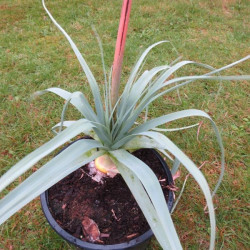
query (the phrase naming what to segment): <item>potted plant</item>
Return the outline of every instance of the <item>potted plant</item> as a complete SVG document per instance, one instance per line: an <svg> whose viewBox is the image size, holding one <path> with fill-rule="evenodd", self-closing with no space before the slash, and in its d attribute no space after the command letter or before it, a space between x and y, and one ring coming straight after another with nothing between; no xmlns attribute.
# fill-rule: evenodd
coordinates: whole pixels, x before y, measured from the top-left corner
<svg viewBox="0 0 250 250"><path fill-rule="evenodd" d="M136 123L140 114L155 100L165 94L197 80L235 80L250 79L250 76L217 76L221 71L233 66L249 58L249 56L219 69L215 69L208 65L190 61L174 62L170 65L159 66L139 74L139 70L146 56L154 47L167 41L162 41L152 45L143 53L135 65L120 97L118 98L123 54L131 4L131 0L124 0L119 30L111 79L105 81L105 95L103 100L101 96L99 87L87 64L74 43L68 35L49 13L43 1L44 7L51 19L66 37L75 53L88 79L93 96L94 108L88 102L83 93L79 92L70 93L58 88L51 88L36 94L50 92L55 93L66 100L61 117L61 122L55 126L54 130L59 129L57 135L51 140L21 160L0 178L0 191L25 172L44 157L78 135L83 133L94 138L76 141L29 177L0 201L0 225L26 204L72 172L95 159L97 169L110 175L114 172L120 174L126 182L142 210L152 230L163 249L181 249L181 245L169 212L159 181L148 166L130 153L139 148L154 148L168 157L173 161L172 174L175 174L181 163L193 176L202 190L206 199L211 225L210 249L214 249L215 235L215 217L212 199L221 182L224 170L224 150L219 132L214 122L208 114L200 110L191 109L180 111L149 120L145 118L144 123L140 124ZM164 130L158 127L163 124L190 116L197 116L206 118L210 120L216 134L221 150L222 161L220 178L212 194L206 180L194 163L167 137L163 134ZM188 64L193 64L208 69L208 73L201 75L184 76L172 78L173 73ZM64 121L64 116L70 103L83 114L83 118L77 121ZM111 163L107 165L98 160L104 160Z"/></svg>

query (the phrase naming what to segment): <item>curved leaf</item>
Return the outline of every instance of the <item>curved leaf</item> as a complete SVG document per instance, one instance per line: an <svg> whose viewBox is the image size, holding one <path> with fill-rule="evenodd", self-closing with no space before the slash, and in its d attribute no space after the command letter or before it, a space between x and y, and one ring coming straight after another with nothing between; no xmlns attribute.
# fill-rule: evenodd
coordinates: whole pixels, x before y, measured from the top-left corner
<svg viewBox="0 0 250 250"><path fill-rule="evenodd" d="M79 92L79 91L72 93L69 92L60 88L53 87L55 88L49 88L45 90L39 91L34 94L35 96L45 94L45 93L50 92L55 94L63 98L65 101L70 100L70 102L73 106L77 108L77 109L83 116L92 121L98 122L99 120L89 103L83 93Z"/></svg>
<svg viewBox="0 0 250 250"><path fill-rule="evenodd" d="M208 208L210 220L211 229L210 246L209 250L213 250L214 248L215 243L216 225L214 209L212 198L209 187L205 178L199 169L175 144L165 136L159 133L155 132L146 132L142 133L142 134L149 137L154 139L157 142L165 145L165 149L166 149L175 156L190 173L195 179L199 185L205 196Z"/></svg>
<svg viewBox="0 0 250 250"><path fill-rule="evenodd" d="M88 152L94 148L99 148L101 147L100 143L93 140L85 140L87 139L77 141L71 145L38 170L24 181L17 187L8 194L2 199L0 201L0 225L20 209L36 197L53 185L75 170L98 157L103 154L103 151Z"/></svg>
<svg viewBox="0 0 250 250"><path fill-rule="evenodd" d="M161 187L158 180L153 172L147 165L137 158L124 150L116 150L109 152L116 160L122 164L131 171L133 172L132 179L135 175L139 179L148 195L155 209L156 214L153 213L154 219L156 223L151 223L152 229L154 231L157 224L161 224L164 231L164 237L157 239L165 244L161 246L165 249L182 249L180 242L173 223L165 200ZM141 199L135 189L132 190L137 194L137 199ZM142 205L142 200L138 205ZM119 163L117 166L119 171ZM151 220L148 221L151 222Z"/></svg>
<svg viewBox="0 0 250 250"><path fill-rule="evenodd" d="M169 41L168 40L164 40L153 44L146 49L142 54L138 61L136 63L132 70L128 80L124 92L125 90L125 93L130 90L132 84L141 65L144 60L150 51L155 47L163 43L169 43Z"/></svg>
<svg viewBox="0 0 250 250"><path fill-rule="evenodd" d="M163 149L165 148L164 146L145 136L139 135L137 135L123 146L122 148L126 150L133 151L138 150L136 149L147 148L155 148L172 161L174 161L172 157Z"/></svg>
<svg viewBox="0 0 250 250"><path fill-rule="evenodd" d="M42 3L45 10L52 21L55 25L63 34L66 38L70 44L77 58L81 65L83 70L85 73L91 88L93 96L94 96L95 105L98 116L102 123L104 123L104 112L102 104L102 100L100 94L99 88L95 79L85 60L82 56L80 52L75 44L70 37L66 32L56 21L48 10L45 4L44 0L42 0Z"/></svg>
<svg viewBox="0 0 250 250"><path fill-rule="evenodd" d="M120 174L121 174L136 200L144 214L155 236L158 240L161 246L165 247L165 249L171 249L167 241L166 243L166 239L163 227L162 227L161 223L159 223L160 220L152 203L139 179L134 175L132 171L127 168L122 164L116 161L116 165L118 166Z"/></svg>
<svg viewBox="0 0 250 250"><path fill-rule="evenodd" d="M183 130L199 126L199 123L197 123L192 125L191 125L178 128L163 129L161 128L155 128L151 129L154 131L161 132L171 132Z"/></svg>
<svg viewBox="0 0 250 250"><path fill-rule="evenodd" d="M91 123L84 119L80 119L60 133L52 139L25 157L15 165L0 178L0 191L4 190L3 189L29 169L40 160L44 157L52 152L57 148L65 143L77 135L83 132L86 132L90 130L94 127Z"/></svg>
<svg viewBox="0 0 250 250"><path fill-rule="evenodd" d="M160 144L155 142L154 140L144 136L140 135L136 136L134 136L134 138L130 140L130 141L125 144L124 144L122 148L126 150L136 150L142 148L152 148L165 149L163 148L165 147Z"/></svg>
<svg viewBox="0 0 250 250"><path fill-rule="evenodd" d="M58 128L64 127L68 127L75 123L77 121L63 121L63 125L60 121L60 123L58 123L51 128L52 132L56 135L59 133L56 131Z"/></svg>
<svg viewBox="0 0 250 250"><path fill-rule="evenodd" d="M175 78L167 81L163 84L159 85L157 82L149 89L147 94L146 94L138 105L136 109L132 112L131 113L130 117L126 120L126 125L122 127L117 138L117 140L121 139L133 125L142 111L151 103L158 98L167 93L173 91L194 81L199 80L206 80L204 79L211 80L250 80L250 76L249 75L239 76L211 76L212 74L216 74L222 71L242 62L249 59L250 57L250 56L247 56L231 64L225 66L219 69L217 69L203 75L197 76L187 76ZM179 84L161 92L157 94L158 91L162 88L171 84L177 83L179 82L183 82ZM213 68L210 66L205 64L197 63L193 62L193 63L206 68ZM178 65L182 65L179 62Z"/></svg>
<svg viewBox="0 0 250 250"><path fill-rule="evenodd" d="M188 109L190 110L185 110L176 112L156 118L149 121L139 126L130 132L131 135L140 134L156 127L165 123L175 120L193 116L204 117L210 120L211 123L213 127L221 152L221 171L218 182L214 189L213 194L213 196L216 192L222 180L224 174L225 162L224 149L221 136L220 135L219 131L216 125L210 116L206 113L200 110L192 109Z"/></svg>
<svg viewBox="0 0 250 250"><path fill-rule="evenodd" d="M131 90L126 98L126 102L120 104L119 107L117 114L118 117L117 122L117 128L114 135L115 137L118 131L118 130L125 121L127 120L139 99L142 97L148 88L148 85L154 76L160 72L170 67L168 66L159 66L161 67L156 67L152 69L149 71L145 71L133 86Z"/></svg>

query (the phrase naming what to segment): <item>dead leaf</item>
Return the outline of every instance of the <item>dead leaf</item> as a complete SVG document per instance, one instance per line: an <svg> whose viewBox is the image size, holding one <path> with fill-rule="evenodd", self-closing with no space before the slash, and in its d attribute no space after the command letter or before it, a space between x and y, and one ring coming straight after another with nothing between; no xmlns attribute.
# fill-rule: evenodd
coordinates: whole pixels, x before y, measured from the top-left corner
<svg viewBox="0 0 250 250"><path fill-rule="evenodd" d="M176 185L171 184L166 186L167 188L168 189L175 192L178 191L178 187L174 186Z"/></svg>
<svg viewBox="0 0 250 250"><path fill-rule="evenodd" d="M174 181L178 178L180 177L181 173L181 171L179 169L173 177L173 181Z"/></svg>
<svg viewBox="0 0 250 250"><path fill-rule="evenodd" d="M100 232L98 226L93 220L86 216L84 216L82 223L83 232L85 236L89 241L94 242L99 241L100 239Z"/></svg>
<svg viewBox="0 0 250 250"><path fill-rule="evenodd" d="M127 236L125 237L130 240L131 239L139 235L137 234L139 233L135 233Z"/></svg>

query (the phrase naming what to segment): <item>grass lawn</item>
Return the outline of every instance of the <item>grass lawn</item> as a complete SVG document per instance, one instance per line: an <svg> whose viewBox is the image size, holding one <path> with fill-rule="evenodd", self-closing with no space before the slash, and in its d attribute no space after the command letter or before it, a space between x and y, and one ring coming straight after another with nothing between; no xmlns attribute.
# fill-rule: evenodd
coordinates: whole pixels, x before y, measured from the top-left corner
<svg viewBox="0 0 250 250"><path fill-rule="evenodd" d="M83 91L88 97L90 92L85 76L67 41L51 22L43 9L40 1L24 0L0 0L0 168L0 175L7 171L12 165L52 137L50 128L60 121L63 101L49 93L33 102L30 97L33 92L51 87L60 87L70 91ZM169 45L162 45L150 53L145 65L145 70L169 62L180 55L185 59L206 63L218 68L244 57L249 53L250 2L246 0L223 0L219 1L193 0L158 1L154 0L137 0L133 3L125 54L123 72L123 83L127 78L130 70L141 52L152 43L167 39L173 43L178 53ZM177 92L165 96L150 107L149 116L151 118L174 111L190 108L202 109L209 113L221 131L226 151L226 171L224 180L214 200L216 209L217 223L216 249L250 249L249 228L249 191L247 183L249 159L247 155L249 151L248 140L250 118L247 103L249 82L203 82L194 83L181 89L178 96ZM104 84L99 48L91 28L93 23L102 39L107 69L111 66L112 62L122 1L74 0L47 0L47 6L57 20L71 36L84 56L99 83ZM0 249L73 249L50 228L43 215L38 197L0 227ZM204 197L196 184L190 176L187 186L173 217L182 244L184 249L207 249L209 244L209 220L203 209L205 204ZM190 156L198 166L206 162L202 169L212 189L219 175L220 163L220 153L210 123L204 119L197 140L197 128L179 132L173 132L167 135ZM230 69L223 73L228 75L249 74L249 61ZM188 120L172 123L170 127L195 123L203 120L191 118ZM188 66L177 74L204 73L199 69ZM79 114L71 107L67 115L67 119L79 118ZM181 175L176 185L180 188L187 172L181 167ZM154 239L148 249L161 249ZM41 161L26 176L41 166L46 161ZM22 181L25 177L20 177L9 189Z"/></svg>

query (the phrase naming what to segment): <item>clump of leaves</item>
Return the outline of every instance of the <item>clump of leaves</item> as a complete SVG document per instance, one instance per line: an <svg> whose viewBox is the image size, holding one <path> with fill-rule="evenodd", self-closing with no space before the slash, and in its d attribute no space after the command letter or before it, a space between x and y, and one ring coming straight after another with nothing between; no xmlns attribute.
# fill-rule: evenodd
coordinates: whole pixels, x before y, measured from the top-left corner
<svg viewBox="0 0 250 250"><path fill-rule="evenodd" d="M39 95L50 92L62 97L65 101L61 117L61 121L52 128L57 135L48 142L28 155L14 166L0 178L0 192L44 157L76 136L83 133L94 138L76 141L34 173L8 194L0 202L0 225L11 216L33 199L66 176L80 167L103 155L110 157L129 187L142 210L152 230L163 249L181 249L181 245L165 201L159 182L150 168L144 163L130 153L139 148L155 148L173 161L172 173L175 174L181 163L198 183L205 196L209 213L211 228L210 250L214 248L215 236L215 216L212 198L221 182L224 170L224 150L220 134L214 122L208 114L200 110L190 109L167 114L160 117L148 120L146 115L143 124L137 124L139 116L157 99L166 94L198 80L237 80L250 79L250 76L219 76L220 72L248 59L249 56L219 69L215 69L208 65L191 61L175 61L170 64L158 66L139 74L144 61L149 52L155 47L168 41L161 41L152 45L145 50L133 68L126 84L120 97L118 97L123 51L125 44L126 32L131 4L131 0L124 0L119 31L124 30L118 37L113 69L108 80L107 79L104 66L105 82L105 89L104 98L100 95L100 90L96 80L83 57L70 37L52 16L46 7L43 0L43 6L53 22L68 40L87 77L93 95L94 107L88 102L84 94L80 92L71 93L59 88L50 88L35 94ZM164 134L165 130L158 127L163 124L193 116L207 118L211 123L216 135L221 151L221 173L217 184L212 194L204 176L191 159ZM181 76L176 78L171 77L176 71L189 65L194 65L207 69L208 73L200 75ZM82 114L82 118L76 121L64 121L64 115L70 103Z"/></svg>

